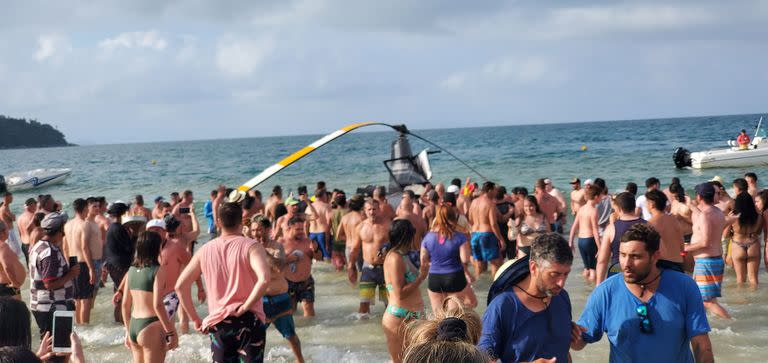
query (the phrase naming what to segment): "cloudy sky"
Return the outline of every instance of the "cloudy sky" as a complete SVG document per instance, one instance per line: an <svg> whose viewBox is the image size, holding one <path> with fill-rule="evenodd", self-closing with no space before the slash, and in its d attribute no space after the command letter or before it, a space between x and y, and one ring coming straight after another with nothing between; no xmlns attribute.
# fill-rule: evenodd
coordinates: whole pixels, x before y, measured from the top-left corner
<svg viewBox="0 0 768 363"><path fill-rule="evenodd" d="M44 1L3 1L3 20L0 27L0 114L31 118L55 125L73 142L86 144L320 133L326 133L348 123L363 121L404 122L413 129L749 113L766 112L768 102L768 1L517 1L401 0L377 1L335 0L222 0Z"/></svg>

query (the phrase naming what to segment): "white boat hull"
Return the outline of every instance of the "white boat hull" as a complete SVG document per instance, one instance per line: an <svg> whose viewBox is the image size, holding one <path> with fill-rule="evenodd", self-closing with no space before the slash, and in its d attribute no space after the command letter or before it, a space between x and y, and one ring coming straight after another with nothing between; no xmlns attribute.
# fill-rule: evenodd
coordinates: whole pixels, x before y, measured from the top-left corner
<svg viewBox="0 0 768 363"><path fill-rule="evenodd" d="M62 183L71 175L71 169L37 169L30 171L10 174L6 177L7 187L10 192L18 191L22 191L41 188Z"/></svg>
<svg viewBox="0 0 768 363"><path fill-rule="evenodd" d="M741 167L764 166L768 166L768 147L746 150L739 150L734 148L720 149L691 153L691 167L697 169L728 167Z"/></svg>

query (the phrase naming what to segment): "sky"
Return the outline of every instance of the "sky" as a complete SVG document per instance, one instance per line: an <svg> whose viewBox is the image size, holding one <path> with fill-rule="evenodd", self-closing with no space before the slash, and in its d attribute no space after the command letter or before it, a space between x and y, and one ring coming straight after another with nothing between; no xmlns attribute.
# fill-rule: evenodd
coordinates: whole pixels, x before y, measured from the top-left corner
<svg viewBox="0 0 768 363"><path fill-rule="evenodd" d="M97 144L327 133L347 124L364 121L403 123L414 129L761 113L768 109L768 1L518 1L400 0L378 1L346 0L137 0L3 1L3 20L0 24L0 115L35 119L56 126L73 143Z"/></svg>

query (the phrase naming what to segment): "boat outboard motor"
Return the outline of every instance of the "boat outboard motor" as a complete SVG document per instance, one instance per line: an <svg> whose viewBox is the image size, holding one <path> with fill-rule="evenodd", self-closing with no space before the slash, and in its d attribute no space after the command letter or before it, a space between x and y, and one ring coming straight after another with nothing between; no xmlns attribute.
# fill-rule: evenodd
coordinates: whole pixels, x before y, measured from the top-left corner
<svg viewBox="0 0 768 363"><path fill-rule="evenodd" d="M675 164L676 168L680 169L692 166L691 157L690 152L686 149L682 147L678 147L675 151L673 155L673 160Z"/></svg>
<svg viewBox="0 0 768 363"><path fill-rule="evenodd" d="M0 197L4 197L7 192L7 185L3 176L1 174L0 177Z"/></svg>
<svg viewBox="0 0 768 363"><path fill-rule="evenodd" d="M414 184L425 184L429 181L424 171L419 163L415 161L416 157L413 155L409 141L406 135L407 130L404 125L400 125L400 132L397 138L392 142L391 151L391 159L384 162L390 173L390 186L388 192L393 193L402 192L406 186Z"/></svg>

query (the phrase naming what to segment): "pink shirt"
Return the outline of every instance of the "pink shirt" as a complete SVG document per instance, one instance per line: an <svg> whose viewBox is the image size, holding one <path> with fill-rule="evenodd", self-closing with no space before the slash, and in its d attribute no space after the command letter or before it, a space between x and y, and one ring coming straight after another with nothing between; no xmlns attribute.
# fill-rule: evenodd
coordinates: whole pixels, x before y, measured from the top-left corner
<svg viewBox="0 0 768 363"><path fill-rule="evenodd" d="M250 266L248 251L256 241L242 236L233 236L226 239L219 237L203 245L199 251L200 257L200 264L207 292L209 314L203 321L203 326L209 328L222 321L227 317L233 315L238 308L246 301L258 279ZM251 310L262 322L266 321L261 298L254 305Z"/></svg>

